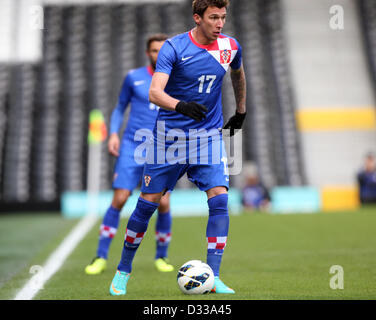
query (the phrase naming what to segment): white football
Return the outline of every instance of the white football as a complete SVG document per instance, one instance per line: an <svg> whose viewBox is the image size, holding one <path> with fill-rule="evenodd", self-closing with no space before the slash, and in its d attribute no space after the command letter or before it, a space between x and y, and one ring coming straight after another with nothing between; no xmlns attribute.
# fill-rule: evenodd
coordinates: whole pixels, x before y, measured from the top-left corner
<svg viewBox="0 0 376 320"><path fill-rule="evenodd" d="M205 294L210 292L213 287L214 283L214 275L212 270L209 265L199 260L190 260L182 265L179 269L177 276L178 285L181 291L185 294Z"/></svg>

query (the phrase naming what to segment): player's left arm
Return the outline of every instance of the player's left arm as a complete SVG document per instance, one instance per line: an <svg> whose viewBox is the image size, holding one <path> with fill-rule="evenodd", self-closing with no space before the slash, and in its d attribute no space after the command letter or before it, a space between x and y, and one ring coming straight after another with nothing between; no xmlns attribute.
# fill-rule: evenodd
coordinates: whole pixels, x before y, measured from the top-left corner
<svg viewBox="0 0 376 320"><path fill-rule="evenodd" d="M236 103L236 112L240 114L245 114L246 112L246 80L243 65L238 69L232 69L231 67L231 74L230 72L234 92Z"/></svg>
<svg viewBox="0 0 376 320"><path fill-rule="evenodd" d="M230 129L230 136L233 136L235 132L234 129L241 129L243 123L246 115L246 81L244 69L242 63L238 69L231 68L230 74L232 82L235 97L236 105L236 110L235 115L230 118L223 128L226 129Z"/></svg>

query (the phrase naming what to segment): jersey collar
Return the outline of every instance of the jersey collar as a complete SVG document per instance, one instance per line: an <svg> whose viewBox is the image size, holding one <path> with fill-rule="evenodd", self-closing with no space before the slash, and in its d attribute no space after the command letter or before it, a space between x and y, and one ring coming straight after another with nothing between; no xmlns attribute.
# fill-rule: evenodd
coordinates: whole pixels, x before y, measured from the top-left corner
<svg viewBox="0 0 376 320"><path fill-rule="evenodd" d="M152 76L153 76L154 72L154 71L151 66L152 65L148 65L147 68L148 73Z"/></svg>
<svg viewBox="0 0 376 320"><path fill-rule="evenodd" d="M193 37L192 32L193 29L188 32L189 37L193 44L200 48L208 50L218 50L218 41L216 40L211 43L207 45L203 45L198 43Z"/></svg>

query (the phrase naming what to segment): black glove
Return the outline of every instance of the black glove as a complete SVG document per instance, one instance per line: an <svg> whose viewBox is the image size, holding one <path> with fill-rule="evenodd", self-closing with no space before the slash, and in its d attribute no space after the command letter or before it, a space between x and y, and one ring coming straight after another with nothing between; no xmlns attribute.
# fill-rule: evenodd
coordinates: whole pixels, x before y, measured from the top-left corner
<svg viewBox="0 0 376 320"><path fill-rule="evenodd" d="M187 116L195 120L196 121L200 121L206 118L205 112L207 112L208 111L206 107L196 102L187 102L181 101L175 106L175 111Z"/></svg>
<svg viewBox="0 0 376 320"><path fill-rule="evenodd" d="M224 129L230 129L230 136L233 136L235 132L233 131L236 129L241 129L243 123L246 115L246 113L240 113L236 112L235 115L230 118L223 128Z"/></svg>

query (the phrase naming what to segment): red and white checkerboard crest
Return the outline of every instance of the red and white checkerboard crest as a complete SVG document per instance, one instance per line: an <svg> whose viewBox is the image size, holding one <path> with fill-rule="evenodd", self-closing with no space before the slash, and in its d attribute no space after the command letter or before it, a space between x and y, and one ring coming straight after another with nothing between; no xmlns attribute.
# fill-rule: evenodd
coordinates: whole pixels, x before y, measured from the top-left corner
<svg viewBox="0 0 376 320"><path fill-rule="evenodd" d="M223 250L225 248L227 240L227 237L225 236L221 236L223 237L207 237L208 247L208 249L221 249Z"/></svg>
<svg viewBox="0 0 376 320"><path fill-rule="evenodd" d="M231 50L225 49L224 50L220 50L220 63L222 64L226 64L230 62L231 60Z"/></svg>
<svg viewBox="0 0 376 320"><path fill-rule="evenodd" d="M125 240L126 242L134 244L140 244L145 234L145 232L142 232L138 233L128 229L126 229Z"/></svg>
<svg viewBox="0 0 376 320"><path fill-rule="evenodd" d="M114 237L117 231L117 229L103 224L100 227L100 235L101 237L112 238Z"/></svg>
<svg viewBox="0 0 376 320"><path fill-rule="evenodd" d="M151 179L151 176L145 175L144 178L145 186L148 187L150 183Z"/></svg>
<svg viewBox="0 0 376 320"><path fill-rule="evenodd" d="M236 40L225 35L221 34L217 39L217 40L208 45L201 45L197 43L194 39L192 33L192 29L188 34L192 42L197 46L201 48L206 49L209 54L227 71L229 66L235 57L239 49Z"/></svg>
<svg viewBox="0 0 376 320"><path fill-rule="evenodd" d="M236 55L238 50L238 47L235 40L231 38L221 35L218 39L207 47L207 51L216 59L226 71L227 71L230 64L232 62Z"/></svg>

